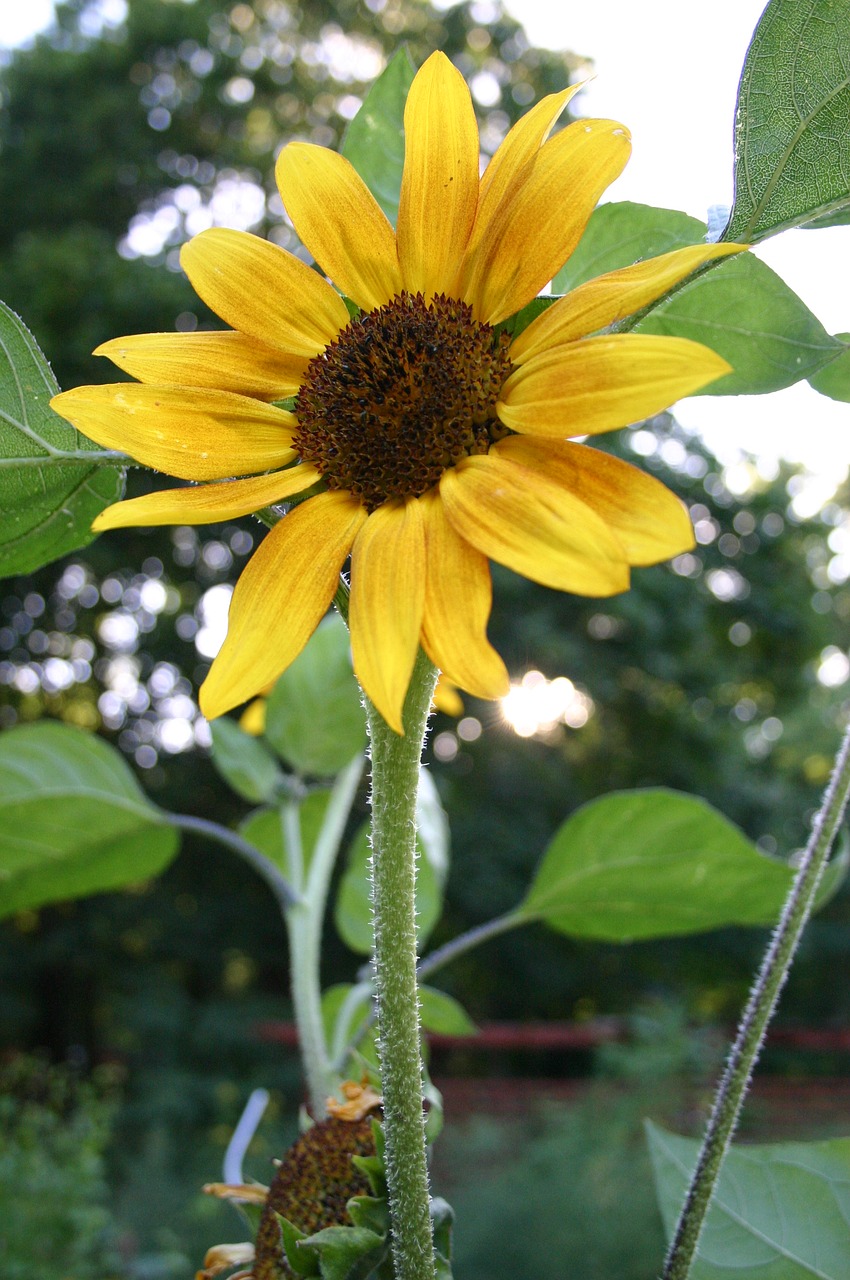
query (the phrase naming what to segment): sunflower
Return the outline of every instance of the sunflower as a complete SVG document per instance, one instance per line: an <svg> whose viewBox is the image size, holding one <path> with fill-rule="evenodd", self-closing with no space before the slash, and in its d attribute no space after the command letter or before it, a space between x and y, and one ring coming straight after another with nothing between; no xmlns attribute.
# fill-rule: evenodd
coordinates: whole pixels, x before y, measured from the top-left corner
<svg viewBox="0 0 850 1280"><path fill-rule="evenodd" d="M221 332L148 334L112 340L97 349L138 382L77 388L54 399L57 411L100 444L175 477L200 483L114 504L99 516L93 528L225 521L279 504L292 504L245 566L232 598L227 638L201 690L201 709L211 719L246 701L271 684L302 649L330 604L350 555L350 627L355 671L365 691L392 728L401 734L403 703L419 645L454 684L481 698L498 698L508 690L507 669L485 636L491 605L490 559L551 588L599 598L628 589L630 567L657 563L693 545L683 504L654 478L573 438L595 435L650 416L729 371L713 351L685 339L608 331L710 260L741 247L713 244L685 248L594 279L552 304L511 340L505 322L538 295L572 253L599 198L628 161L629 133L615 121L584 119L551 133L576 86L546 97L515 124L479 178L479 139L469 88L447 57L435 52L417 73L406 100L404 169L395 231L350 162L330 150L296 141L282 148L275 175L295 231L326 277L281 248L248 233L213 227L184 245L180 259L197 293L231 328Z"/></svg>

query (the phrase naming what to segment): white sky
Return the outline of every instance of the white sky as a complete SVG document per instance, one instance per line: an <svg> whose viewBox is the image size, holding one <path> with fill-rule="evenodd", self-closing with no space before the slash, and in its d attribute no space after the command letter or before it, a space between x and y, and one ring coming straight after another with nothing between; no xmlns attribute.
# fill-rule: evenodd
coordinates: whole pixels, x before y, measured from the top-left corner
<svg viewBox="0 0 850 1280"><path fill-rule="evenodd" d="M728 204L731 198L733 116L738 77L750 37L764 6L764 0L715 0L711 7L688 0L556 0L506 0L507 7L524 23L533 44L569 49L594 59L596 78L577 105L584 114L619 118L633 133L633 156L624 176L608 190L608 199L638 201L681 209L704 219L709 205ZM822 497L841 479L850 460L850 405L830 401L800 384L786 391L761 397L694 397L678 405L677 416L686 425L699 429L719 456L731 458L739 446L773 459L780 455L802 462L819 474ZM759 249L760 255L789 283L831 332L850 330L850 231L850 227L817 232L789 231ZM0 45L16 45L49 22L52 0L0 0Z"/></svg>

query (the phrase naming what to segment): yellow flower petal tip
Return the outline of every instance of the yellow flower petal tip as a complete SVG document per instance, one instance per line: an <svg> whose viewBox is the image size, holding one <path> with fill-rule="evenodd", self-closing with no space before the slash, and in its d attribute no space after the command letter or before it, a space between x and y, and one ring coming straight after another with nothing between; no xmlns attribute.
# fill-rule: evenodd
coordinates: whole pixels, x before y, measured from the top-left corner
<svg viewBox="0 0 850 1280"><path fill-rule="evenodd" d="M191 484L112 505L94 519L95 532L129 525L225 521L270 508L282 517L262 540L236 583L225 642L199 694L202 713L211 720L260 696L304 647L329 606L350 554L352 653L361 685L395 733L401 733L410 674L421 645L452 687L482 698L500 698L509 687L505 665L488 640L491 559L551 588L600 597L627 589L631 566L655 563L686 547L690 534L681 504L658 482L588 446L566 439L623 427L699 390L731 371L722 356L685 339L603 331L661 296L693 270L745 246L694 246L591 280L551 307L514 340L496 326L534 298L571 254L604 190L620 173L630 153L628 129L612 120L579 120L557 130L557 120L579 85L547 96L513 126L480 179L478 134L470 91L452 62L438 50L415 75L405 107L405 159L396 232L357 173L344 158L303 142L283 148L276 169L282 199L300 238L329 278L281 248L243 231L211 227L182 247L180 260L199 295L228 327L207 333L138 335L107 341L96 349L138 381L60 393L51 407L98 444ZM362 313L351 321L341 293L353 298ZM274 403L291 395L296 409L285 412Z"/></svg>

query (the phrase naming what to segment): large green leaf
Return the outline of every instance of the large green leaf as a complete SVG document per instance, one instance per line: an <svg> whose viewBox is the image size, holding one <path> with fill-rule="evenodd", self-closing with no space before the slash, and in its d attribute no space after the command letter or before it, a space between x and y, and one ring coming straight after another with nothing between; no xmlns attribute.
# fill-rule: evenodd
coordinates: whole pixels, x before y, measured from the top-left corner
<svg viewBox="0 0 850 1280"><path fill-rule="evenodd" d="M726 1159L688 1280L818 1280L846 1280L850 1272L850 1138L829 1141L733 1147ZM672 1236L700 1144L677 1136L651 1124L647 1128L658 1198L668 1237Z"/></svg>
<svg viewBox="0 0 850 1280"><path fill-rule="evenodd" d="M360 109L348 127L341 150L366 183L390 221L395 224L397 218L404 154L404 134L403 121L405 101L415 73L408 51L403 47L391 58L383 72L373 84Z"/></svg>
<svg viewBox="0 0 850 1280"><path fill-rule="evenodd" d="M426 770L421 770L417 807L417 866L416 891L417 934L419 945L423 945L439 918L442 910L443 892L448 869L448 823L432 780ZM369 824L365 823L357 832L349 848L347 863L338 891L334 912L335 923L341 937L353 951L366 955L372 952L372 922L369 871L370 848Z"/></svg>
<svg viewBox="0 0 850 1280"><path fill-rule="evenodd" d="M734 372L716 380L700 394L758 394L779 390L812 375L842 352L843 344L829 334L801 300L768 266L747 252L726 261L702 275L651 310L635 327L638 332L687 337L706 345L728 360Z"/></svg>
<svg viewBox="0 0 850 1280"><path fill-rule="evenodd" d="M539 919L558 931L572 936L620 942L700 932L732 925L766 925L776 921L793 874L786 864L761 854L732 823L697 797L660 789L614 793L584 805L561 826L550 844L518 914L524 919Z"/></svg>
<svg viewBox="0 0 850 1280"><path fill-rule="evenodd" d="M366 722L359 689L353 674L348 630L338 614L332 614L324 619L304 650L281 676L269 697L266 714L265 736L274 748L299 772L320 776L331 776L342 770L366 745Z"/></svg>
<svg viewBox="0 0 850 1280"><path fill-rule="evenodd" d="M629 202L612 202L598 207L592 215L576 249L552 282L552 293L562 294L595 277L645 259L703 241L706 234L705 224L683 212Z"/></svg>
<svg viewBox="0 0 850 1280"><path fill-rule="evenodd" d="M22 321L0 302L0 509L4 515L0 529L0 577L29 573L59 557L89 543L94 538L89 528L96 515L122 495L124 472L114 453L105 452L52 411L48 402L59 388L43 355Z"/></svg>
<svg viewBox="0 0 850 1280"><path fill-rule="evenodd" d="M845 345L843 352L809 379L811 386L820 393L833 399L846 402L850 400L850 334L842 333L835 335L838 341Z"/></svg>
<svg viewBox="0 0 850 1280"><path fill-rule="evenodd" d="M850 201L850 8L845 0L771 0L760 19L747 54L738 95L735 141L735 197L731 216L723 238L753 243L786 227L833 215Z"/></svg>
<svg viewBox="0 0 850 1280"><path fill-rule="evenodd" d="M12 729L0 734L0 917L23 909L131 885L162 871L176 854L180 839L163 814L144 795L120 753L99 738L71 726L47 721Z"/></svg>

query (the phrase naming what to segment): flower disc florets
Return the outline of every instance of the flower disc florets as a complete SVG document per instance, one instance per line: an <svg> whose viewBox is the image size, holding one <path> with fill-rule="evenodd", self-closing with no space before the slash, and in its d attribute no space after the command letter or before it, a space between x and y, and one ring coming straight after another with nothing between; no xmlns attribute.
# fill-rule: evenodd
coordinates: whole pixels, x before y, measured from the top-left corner
<svg viewBox="0 0 850 1280"><path fill-rule="evenodd" d="M438 482L444 471L468 455L487 453L492 443L508 433L495 416L499 393L511 370L508 335L474 320L468 304L439 294L426 303L422 294L400 293L387 304L351 322L327 348L311 361L296 401L298 428L292 443L303 459L317 465L331 489L345 489L360 497L370 511L389 499L421 495Z"/></svg>

